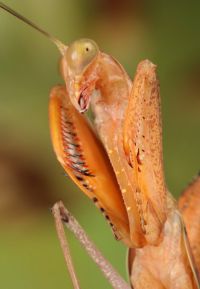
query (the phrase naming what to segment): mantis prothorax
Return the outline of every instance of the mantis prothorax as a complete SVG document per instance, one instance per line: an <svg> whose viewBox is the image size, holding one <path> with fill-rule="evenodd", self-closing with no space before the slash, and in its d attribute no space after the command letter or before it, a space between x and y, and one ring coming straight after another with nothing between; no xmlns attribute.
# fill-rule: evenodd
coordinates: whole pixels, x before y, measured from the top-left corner
<svg viewBox="0 0 200 289"><path fill-rule="evenodd" d="M191 239L192 254L182 217L173 198L167 189L164 178L162 150L162 134L160 114L160 100L159 85L156 73L156 66L148 60L142 61L138 66L133 83L121 65L112 57L100 51L96 43L89 39L80 39L67 46L34 24L0 2L0 7L32 26L50 39L58 48L61 54L61 72L65 85L57 86L52 89L50 97L49 110L49 117L52 142L57 158L67 173L77 185L95 204L101 210L111 226L116 238L122 240L129 249L129 260L128 264L131 284L134 289L145 289L149 288L162 289L192 289L200 288L198 277L199 263L196 268L195 259L199 262L199 237ZM94 125L90 124L84 113L91 107L94 118ZM199 235L199 226L189 223L196 235ZM196 209L195 213L197 218L200 218L200 210ZM192 198L189 206L195 206ZM200 186L196 186L198 191Z"/></svg>

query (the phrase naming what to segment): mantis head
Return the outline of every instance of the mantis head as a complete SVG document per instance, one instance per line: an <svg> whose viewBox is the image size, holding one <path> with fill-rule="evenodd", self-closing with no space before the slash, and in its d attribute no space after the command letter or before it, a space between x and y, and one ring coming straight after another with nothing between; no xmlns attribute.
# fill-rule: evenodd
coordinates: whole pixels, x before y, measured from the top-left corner
<svg viewBox="0 0 200 289"><path fill-rule="evenodd" d="M67 90L69 94L70 99L73 104L78 111L83 113L88 109L89 105L90 96L94 88L96 82L97 76L96 74L98 65L97 66L98 61L97 61L99 54L99 49L97 45L93 40L87 39L81 39L75 41L68 46L62 58L61 63L61 69L66 85Z"/></svg>

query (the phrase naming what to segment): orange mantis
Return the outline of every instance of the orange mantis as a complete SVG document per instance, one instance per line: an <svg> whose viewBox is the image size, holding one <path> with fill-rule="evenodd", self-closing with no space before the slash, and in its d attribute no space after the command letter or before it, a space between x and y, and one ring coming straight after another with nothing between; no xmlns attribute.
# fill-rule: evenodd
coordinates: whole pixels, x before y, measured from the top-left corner
<svg viewBox="0 0 200 289"><path fill-rule="evenodd" d="M33 27L49 38L58 48L61 54L61 71L65 84L52 88L49 105L49 118L52 142L56 156L66 172L83 192L87 195L102 212L110 225L116 239L121 240L128 248L128 267L131 287L135 289L199 289L200 255L199 237L200 229L200 211L199 207L200 199L200 182L199 177L191 184L179 201L179 207L168 190L164 180L162 149L162 130L160 114L160 100L159 85L156 73L156 66L147 59L139 63L133 82L119 63L112 57L100 51L97 45L93 40L85 39L78 40L67 46L4 4L0 2L0 7L19 18ZM67 223L69 219L62 206L58 206L61 216L56 215ZM94 120L92 125L84 113L91 107ZM122 283L117 288L130 288Z"/></svg>

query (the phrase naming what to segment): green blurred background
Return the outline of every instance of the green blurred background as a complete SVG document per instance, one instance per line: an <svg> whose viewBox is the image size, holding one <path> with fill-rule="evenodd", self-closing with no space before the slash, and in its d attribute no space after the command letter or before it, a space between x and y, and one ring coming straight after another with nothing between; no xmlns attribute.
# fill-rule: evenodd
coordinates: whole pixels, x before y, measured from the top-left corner
<svg viewBox="0 0 200 289"><path fill-rule="evenodd" d="M115 241L109 227L101 215L93 205L72 183L63 173L62 169L57 162L51 146L48 123L48 97L51 86L61 82L58 66L59 55L56 49L46 38L4 12L0 10L0 172L0 288L10 289L72 288L64 263L56 235L50 208L55 201L62 199L70 211L74 214L97 245L122 275L126 277L125 258L126 250L122 244ZM102 50L118 59L132 77L140 60L148 58L157 64L161 87L164 141L164 158L167 183L174 195L178 196L181 191L200 169L200 156L199 152L200 142L200 31L200 1L183 1L107 0L48 0L4 1L6 3L67 43L82 37L92 38L97 42ZM68 233L76 269L83 289L94 288L110 288L99 271L73 237Z"/></svg>

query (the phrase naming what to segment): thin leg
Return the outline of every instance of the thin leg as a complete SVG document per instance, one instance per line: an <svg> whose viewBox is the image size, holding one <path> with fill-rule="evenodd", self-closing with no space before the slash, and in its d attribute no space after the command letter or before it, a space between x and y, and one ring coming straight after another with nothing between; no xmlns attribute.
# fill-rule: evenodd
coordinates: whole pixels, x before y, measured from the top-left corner
<svg viewBox="0 0 200 289"><path fill-rule="evenodd" d="M98 266L102 272L114 289L132 289L122 278L116 271L109 262L105 259L101 253L92 242L88 237L83 229L76 220L69 212L64 206L62 202L59 202L54 205L52 210L56 223L57 231L63 252L68 267L68 263L67 258L71 258L68 250L68 246L66 247L65 241L62 240L65 239L65 235L63 233L63 227L61 221L66 225L69 230L73 233L84 248L92 259ZM69 270L71 277L75 275L74 271L73 266L70 265ZM72 274L70 273L72 269ZM78 286L74 288L79 288ZM62 229L59 227L62 226Z"/></svg>
<svg viewBox="0 0 200 289"><path fill-rule="evenodd" d="M69 247L65 234L61 216L60 213L60 203L57 203L53 206L52 211L55 221L57 233L60 243L64 257L71 279L74 289L80 289L79 283L77 278L72 260Z"/></svg>
<svg viewBox="0 0 200 289"><path fill-rule="evenodd" d="M184 190L179 199L178 204L180 211L182 214L184 222L186 226L187 231L189 240L191 247L196 263L199 274L200 276L200 245L199 247L200 241L200 176L199 176L195 178L193 182L189 184L187 188Z"/></svg>

